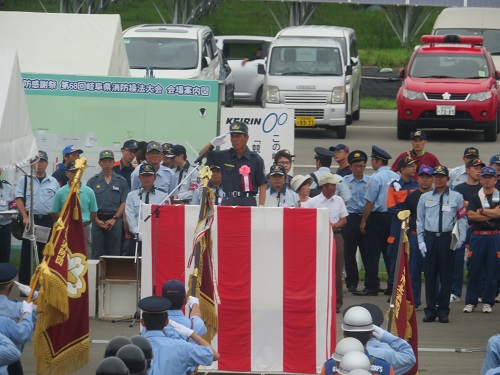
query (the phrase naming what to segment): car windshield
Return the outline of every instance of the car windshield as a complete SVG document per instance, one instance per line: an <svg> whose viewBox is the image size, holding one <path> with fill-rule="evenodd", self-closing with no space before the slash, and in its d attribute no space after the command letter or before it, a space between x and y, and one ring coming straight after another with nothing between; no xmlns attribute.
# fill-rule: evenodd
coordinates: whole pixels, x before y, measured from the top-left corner
<svg viewBox="0 0 500 375"><path fill-rule="evenodd" d="M318 47L277 47L272 50L269 73L270 75L283 76L287 75L308 76L314 75L319 76L341 76L343 73L343 69L340 50L338 48Z"/></svg>
<svg viewBox="0 0 500 375"><path fill-rule="evenodd" d="M131 69L143 69L147 68L177 70L184 70L195 69L198 65L198 49L197 40L190 39L158 38L137 38L124 38L129 64Z"/></svg>
<svg viewBox="0 0 500 375"><path fill-rule="evenodd" d="M417 54L411 66L409 74L411 77L422 78L466 78L477 79L486 78L490 76L488 65L484 55L478 55L474 56L463 54Z"/></svg>
<svg viewBox="0 0 500 375"><path fill-rule="evenodd" d="M482 36L484 39L484 47L493 55L500 54L500 30L488 29L475 29L455 28L450 29L438 29L435 31L437 35L457 34L461 35L474 36Z"/></svg>

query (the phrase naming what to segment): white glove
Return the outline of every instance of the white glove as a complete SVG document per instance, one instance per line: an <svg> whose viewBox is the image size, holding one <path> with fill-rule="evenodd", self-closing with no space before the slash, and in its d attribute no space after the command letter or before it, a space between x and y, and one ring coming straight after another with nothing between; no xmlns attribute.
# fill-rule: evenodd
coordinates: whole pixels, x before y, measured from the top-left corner
<svg viewBox="0 0 500 375"><path fill-rule="evenodd" d="M218 147L225 143L226 143L225 138L227 135L227 133L221 135L217 137L216 137L210 142L214 147Z"/></svg>
<svg viewBox="0 0 500 375"><path fill-rule="evenodd" d="M135 235L136 240L138 241L142 241L143 236L142 232L137 232Z"/></svg>
<svg viewBox="0 0 500 375"><path fill-rule="evenodd" d="M373 325L373 336L378 340L380 340L382 337L384 333L384 330L381 328L375 325Z"/></svg>
<svg viewBox="0 0 500 375"><path fill-rule="evenodd" d="M31 288L28 286L20 283L16 281L14 281L18 288L21 293L27 296L31 293Z"/></svg>
<svg viewBox="0 0 500 375"><path fill-rule="evenodd" d="M198 298L193 296L189 296L188 299L187 304L190 309L192 309L192 307L194 304L198 304L199 306L199 300Z"/></svg>
<svg viewBox="0 0 500 375"><path fill-rule="evenodd" d="M421 253L424 258L425 258L426 254L427 251L425 242L420 242L418 245Z"/></svg>
<svg viewBox="0 0 500 375"><path fill-rule="evenodd" d="M455 246L454 250L458 249L459 248L463 245L463 241L459 240L458 240Z"/></svg>
<svg viewBox="0 0 500 375"><path fill-rule="evenodd" d="M169 318L169 323L172 327L178 334L184 338L188 338L192 335L194 331L191 329L185 326L170 319Z"/></svg>
<svg viewBox="0 0 500 375"><path fill-rule="evenodd" d="M28 286L20 283L16 281L14 281L18 288L21 293L27 296L29 296L31 292L31 288ZM38 295L38 291L35 291L33 294L32 299L34 300L36 299Z"/></svg>
<svg viewBox="0 0 500 375"><path fill-rule="evenodd" d="M34 307L33 302L28 303L25 301L23 301L23 306L21 310L22 313L32 313Z"/></svg>

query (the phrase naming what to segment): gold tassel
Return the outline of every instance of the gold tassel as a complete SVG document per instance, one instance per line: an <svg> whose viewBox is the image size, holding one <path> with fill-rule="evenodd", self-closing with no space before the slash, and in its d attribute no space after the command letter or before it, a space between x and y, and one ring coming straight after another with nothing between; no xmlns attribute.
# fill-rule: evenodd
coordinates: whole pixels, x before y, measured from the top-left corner
<svg viewBox="0 0 500 375"><path fill-rule="evenodd" d="M43 255L50 258L54 256L54 246L52 242L53 241L49 241L45 246L44 248Z"/></svg>
<svg viewBox="0 0 500 375"><path fill-rule="evenodd" d="M79 220L79 215L78 206L75 205L73 212L73 214L72 219L76 221Z"/></svg>

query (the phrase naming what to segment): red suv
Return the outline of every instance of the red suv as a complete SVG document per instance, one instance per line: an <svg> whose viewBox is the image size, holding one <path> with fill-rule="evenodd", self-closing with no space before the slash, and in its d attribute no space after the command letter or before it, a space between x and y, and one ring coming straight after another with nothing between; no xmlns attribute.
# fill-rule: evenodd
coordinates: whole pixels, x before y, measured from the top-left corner
<svg viewBox="0 0 500 375"><path fill-rule="evenodd" d="M398 139L408 139L412 130L425 128L466 129L484 130L484 141L495 141L500 130L499 117L499 87L497 82L500 72L496 71L489 52L482 46L483 38L475 36L441 35L424 35L421 39L424 45L416 47L407 69L401 69L399 75L403 82L397 97L398 112L397 133Z"/></svg>

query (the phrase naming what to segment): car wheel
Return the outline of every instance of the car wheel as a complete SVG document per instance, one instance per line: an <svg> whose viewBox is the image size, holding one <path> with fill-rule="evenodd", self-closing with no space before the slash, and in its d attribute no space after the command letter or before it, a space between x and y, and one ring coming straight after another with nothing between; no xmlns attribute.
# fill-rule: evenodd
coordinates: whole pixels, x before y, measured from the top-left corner
<svg viewBox="0 0 500 375"><path fill-rule="evenodd" d="M346 115L346 125L351 125L353 121L353 119L352 115Z"/></svg>
<svg viewBox="0 0 500 375"><path fill-rule="evenodd" d="M410 137L410 129L399 119L398 118L397 127L397 138L400 140L408 140Z"/></svg>
<svg viewBox="0 0 500 375"><path fill-rule="evenodd" d="M346 134L347 128L344 124L344 126L336 127L337 137L339 139L344 139L346 138Z"/></svg>
<svg viewBox="0 0 500 375"><path fill-rule="evenodd" d="M358 110L353 112L352 117L353 120L356 121L360 120L360 107Z"/></svg>
<svg viewBox="0 0 500 375"><path fill-rule="evenodd" d="M489 142L494 142L497 140L497 136L498 118L494 121L490 122L487 126L484 131L484 141Z"/></svg>
<svg viewBox="0 0 500 375"><path fill-rule="evenodd" d="M263 86L260 86L260 87L257 92L255 100L255 104L260 106L263 107L263 97L262 99L263 91Z"/></svg>

